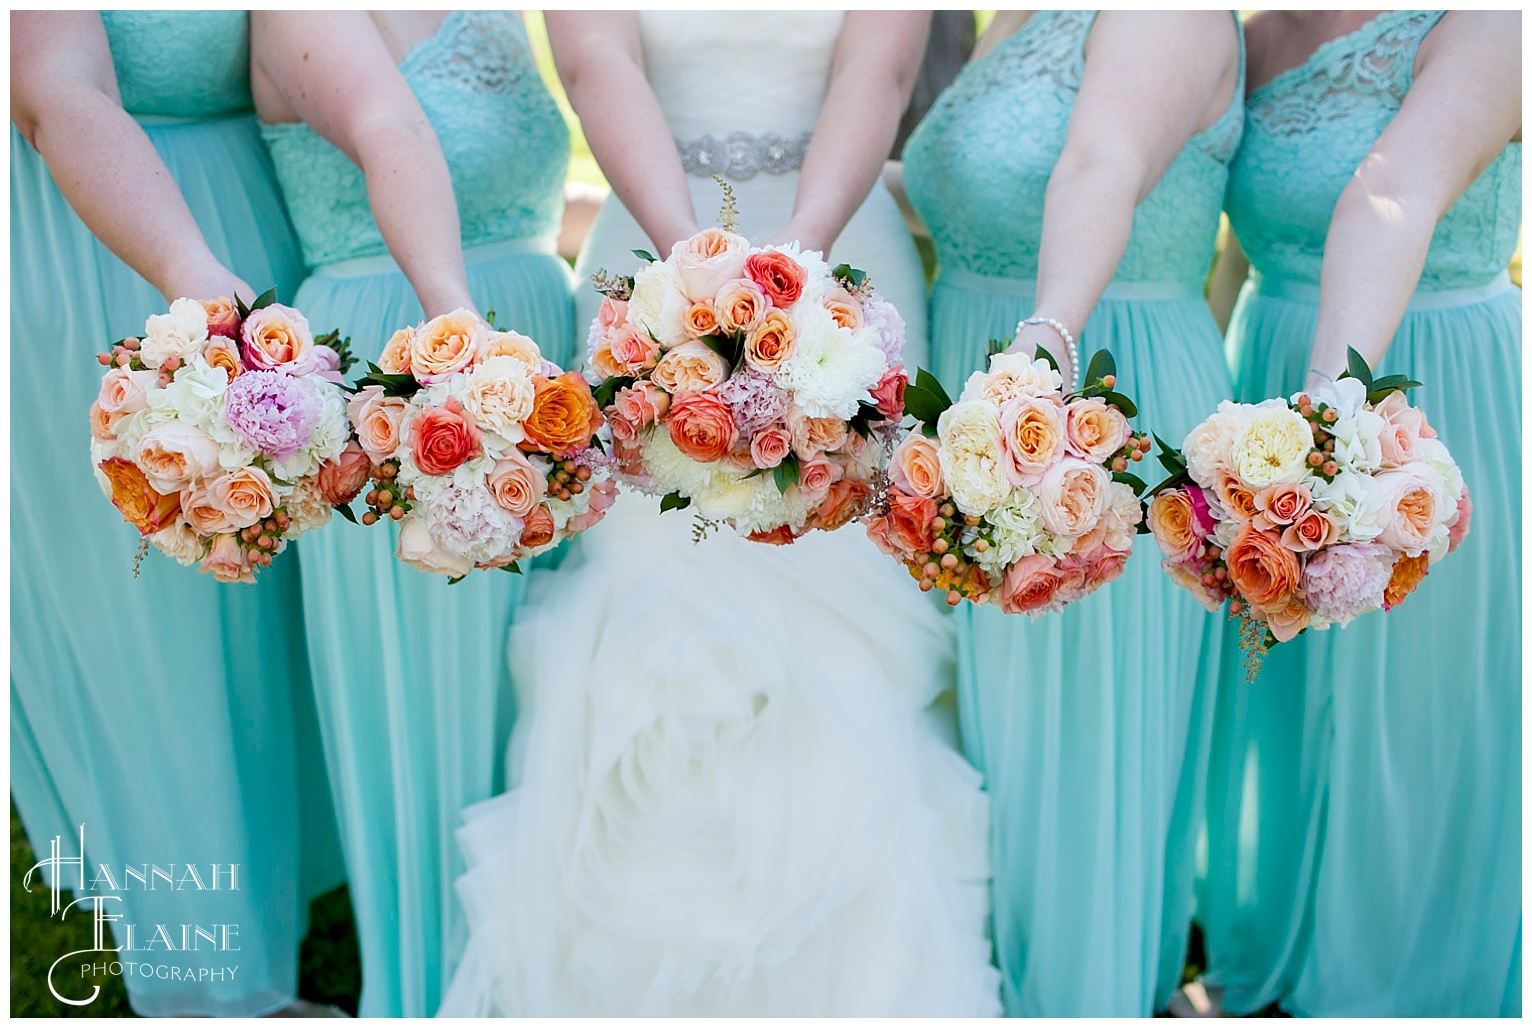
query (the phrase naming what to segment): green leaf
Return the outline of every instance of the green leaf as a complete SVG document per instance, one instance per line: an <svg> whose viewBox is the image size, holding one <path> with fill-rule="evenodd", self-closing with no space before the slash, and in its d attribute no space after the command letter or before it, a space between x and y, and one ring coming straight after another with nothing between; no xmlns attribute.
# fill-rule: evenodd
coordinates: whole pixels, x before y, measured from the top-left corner
<svg viewBox="0 0 1532 1028"><path fill-rule="evenodd" d="M1348 347L1348 372L1341 377L1350 377L1358 379L1371 391L1373 381L1372 373L1367 363L1360 353L1353 348Z"/></svg>
<svg viewBox="0 0 1532 1028"><path fill-rule="evenodd" d="M337 505L334 509L346 519L353 524L359 524L358 519L354 512L349 505Z"/></svg>
<svg viewBox="0 0 1532 1028"><path fill-rule="evenodd" d="M1108 350L1103 349L1095 352L1091 358L1083 381L1088 385L1093 385L1099 382L1108 375L1116 375L1116 362Z"/></svg>
<svg viewBox="0 0 1532 1028"><path fill-rule="evenodd" d="M1153 433L1153 438L1160 451L1157 455L1162 464L1173 471L1186 469L1187 463L1179 449L1170 445L1157 435Z"/></svg>
<svg viewBox="0 0 1532 1028"><path fill-rule="evenodd" d="M448 582L449 585L455 585L462 581L467 575L460 575L453 577L449 577Z"/></svg>
<svg viewBox="0 0 1532 1028"><path fill-rule="evenodd" d="M700 338L702 342L729 362L731 369L739 362L743 347L743 337L718 334L712 334Z"/></svg>
<svg viewBox="0 0 1532 1028"><path fill-rule="evenodd" d="M603 381L593 390L593 396L598 406L604 409L614 402L616 392L634 383L636 379L631 377L623 376L617 376Z"/></svg>
<svg viewBox="0 0 1532 1028"><path fill-rule="evenodd" d="M1132 400L1125 395L1114 391L1107 391L1100 394L1100 398L1106 402L1120 409L1125 416L1130 418L1137 416L1138 410Z"/></svg>
<svg viewBox="0 0 1532 1028"><path fill-rule="evenodd" d="M934 424L928 423L924 423L920 427L923 434L929 438L936 438L938 435L938 429Z"/></svg>
<svg viewBox="0 0 1532 1028"><path fill-rule="evenodd" d="M1142 494L1147 487L1146 483L1134 474L1127 472L1113 472L1111 480L1127 485L1134 490L1135 495Z"/></svg>
<svg viewBox="0 0 1532 1028"><path fill-rule="evenodd" d="M411 397L423 387L410 374L390 374L383 372L374 362L368 362L369 374L358 381L351 389L356 392L370 385L376 385L383 388L385 395L392 396Z"/></svg>
<svg viewBox="0 0 1532 1028"><path fill-rule="evenodd" d="M276 302L277 293L275 286L260 294L251 306L250 311L259 310Z"/></svg>
<svg viewBox="0 0 1532 1028"><path fill-rule="evenodd" d="M1189 475L1184 469L1171 475L1152 488L1143 498L1147 500L1165 490L1191 484L1191 480Z"/></svg>
<svg viewBox="0 0 1532 1028"><path fill-rule="evenodd" d="M866 281L865 273L852 267L848 264L843 263L833 268L832 276L854 289L859 288Z"/></svg>
<svg viewBox="0 0 1532 1028"><path fill-rule="evenodd" d="M660 504L660 510L662 513L672 510L677 510L684 509L690 505L691 501L689 498L683 496L678 492L672 492L662 497Z"/></svg>
<svg viewBox="0 0 1532 1028"><path fill-rule="evenodd" d="M1373 380L1366 398L1368 403L1378 403L1392 393L1397 391L1401 392L1421 387L1421 383L1414 381L1403 375L1393 375Z"/></svg>
<svg viewBox="0 0 1532 1028"><path fill-rule="evenodd" d="M800 479L800 470L799 461L796 456L789 454L774 470L774 480L780 492L785 494L788 488L797 484Z"/></svg>
<svg viewBox="0 0 1532 1028"><path fill-rule="evenodd" d="M630 252L640 259L646 262L652 263L658 260L654 255L643 249L635 249Z"/></svg>
<svg viewBox="0 0 1532 1028"><path fill-rule="evenodd" d="M1041 346L1037 346L1033 357L1043 359L1056 372L1060 371L1059 365L1056 359L1049 350Z"/></svg>
<svg viewBox="0 0 1532 1028"><path fill-rule="evenodd" d="M918 420L934 428L940 416L948 408L937 397L921 386L911 384L906 386L905 397L905 410Z"/></svg>
<svg viewBox="0 0 1532 1028"><path fill-rule="evenodd" d="M523 573L517 562L513 562L509 564L501 566L499 570L505 571L510 573L519 574Z"/></svg>
<svg viewBox="0 0 1532 1028"><path fill-rule="evenodd" d="M917 369L915 384L931 393L942 405L943 409L952 405L952 400L938 379L932 374L924 369Z"/></svg>
<svg viewBox="0 0 1532 1028"><path fill-rule="evenodd" d="M235 306L241 320L247 318L251 310L238 295L236 291L235 300Z"/></svg>
<svg viewBox="0 0 1532 1028"><path fill-rule="evenodd" d="M1005 351L1010 345L1013 340L1011 338L1001 339L992 338L988 341L987 348L987 355L991 357Z"/></svg>
<svg viewBox="0 0 1532 1028"><path fill-rule="evenodd" d="M492 307L484 314L484 319L491 329L498 331L498 328L496 324L496 312Z"/></svg>

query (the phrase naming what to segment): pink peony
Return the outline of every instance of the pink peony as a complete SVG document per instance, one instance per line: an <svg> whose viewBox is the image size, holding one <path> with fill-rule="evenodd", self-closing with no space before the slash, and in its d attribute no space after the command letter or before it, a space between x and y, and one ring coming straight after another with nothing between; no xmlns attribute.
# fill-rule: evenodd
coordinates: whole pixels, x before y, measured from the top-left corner
<svg viewBox="0 0 1532 1028"><path fill-rule="evenodd" d="M1383 605L1384 591L1392 575L1393 553L1388 547L1374 543L1337 545L1315 554L1309 559L1303 573L1303 589L1307 605L1314 615L1343 626L1361 614L1380 609Z"/></svg>

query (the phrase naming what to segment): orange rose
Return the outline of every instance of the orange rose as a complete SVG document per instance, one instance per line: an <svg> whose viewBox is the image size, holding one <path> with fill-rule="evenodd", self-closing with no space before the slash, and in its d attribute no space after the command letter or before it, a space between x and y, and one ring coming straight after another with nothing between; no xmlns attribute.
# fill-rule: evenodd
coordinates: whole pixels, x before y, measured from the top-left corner
<svg viewBox="0 0 1532 1028"><path fill-rule="evenodd" d="M789 526L783 525L769 531L758 530L749 534L747 538L751 541L773 545L791 545L798 537Z"/></svg>
<svg viewBox="0 0 1532 1028"><path fill-rule="evenodd" d="M718 332L719 324L711 303L704 301L695 301L689 307L683 318L683 326L687 335L692 338L699 338Z"/></svg>
<svg viewBox="0 0 1532 1028"><path fill-rule="evenodd" d="M769 372L775 371L792 351L797 332L792 320L783 312L775 309L766 311L758 325L747 337L744 353L745 362L762 371Z"/></svg>
<svg viewBox="0 0 1532 1028"><path fill-rule="evenodd" d="M405 327L396 331L385 345L377 362L380 369L387 374L408 374L411 370L411 352L415 331L414 327Z"/></svg>
<svg viewBox="0 0 1532 1028"><path fill-rule="evenodd" d="M808 521L810 527L831 531L838 529L851 521L862 507L871 490L865 485L843 478L830 486L827 496L815 511L810 514Z"/></svg>
<svg viewBox="0 0 1532 1028"><path fill-rule="evenodd" d="M890 459L892 480L900 488L914 495L933 500L941 498L945 492L936 442L917 430L909 434L898 444Z"/></svg>
<svg viewBox="0 0 1532 1028"><path fill-rule="evenodd" d="M230 383L245 370L239 356L237 347L232 339L219 335L211 336L203 351L203 355L209 366L224 370Z"/></svg>
<svg viewBox="0 0 1532 1028"><path fill-rule="evenodd" d="M393 456L399 447L401 426L410 404L404 398L386 396L381 386L369 386L354 394L347 404L347 414L355 430L361 447L374 462L383 463Z"/></svg>
<svg viewBox="0 0 1532 1028"><path fill-rule="evenodd" d="M368 481L371 463L368 456L356 440L351 440L337 458L321 465L316 478L316 486L324 501L332 506L348 505L362 490Z"/></svg>
<svg viewBox="0 0 1532 1028"><path fill-rule="evenodd" d="M568 456L589 445L591 438L604 421L587 381L577 372L567 372L556 378L534 378L535 391L533 409L523 426L526 437L521 449L544 451L560 457Z"/></svg>
<svg viewBox="0 0 1532 1028"><path fill-rule="evenodd" d="M151 535L169 526L179 514L179 494L164 495L158 492L150 485L147 478L137 466L125 458L114 457L101 462L99 467L108 480L111 490L111 501L119 510L125 521L137 528L143 536Z"/></svg>
<svg viewBox="0 0 1532 1028"><path fill-rule="evenodd" d="M800 298L806 281L804 269L791 257L776 251L766 251L749 255L744 264L744 274L759 286L776 308L788 308Z"/></svg>
<svg viewBox="0 0 1532 1028"><path fill-rule="evenodd" d="M827 293L821 303L831 315L838 326L852 332L858 331L863 325L863 312L860 304L845 288L838 288Z"/></svg>
<svg viewBox="0 0 1532 1028"><path fill-rule="evenodd" d="M1252 521L1258 512L1252 490L1245 486L1234 472L1220 468L1215 475L1214 491L1223 507L1230 517L1246 522Z"/></svg>
<svg viewBox="0 0 1532 1028"><path fill-rule="evenodd" d="M209 336L222 336L232 339L239 335L240 321L237 309L232 301L225 296L211 301L202 301L207 315Z"/></svg>
<svg viewBox="0 0 1532 1028"><path fill-rule="evenodd" d="M1190 559L1202 551L1202 542L1194 530L1195 520L1191 498L1184 489L1171 489L1157 494L1148 506L1148 522L1156 543L1166 556L1178 561Z"/></svg>
<svg viewBox="0 0 1532 1028"><path fill-rule="evenodd" d="M673 399L667 424L672 442L687 457L701 463L711 463L722 459L732 450L737 438L737 428L732 411L727 404L712 393L684 393Z"/></svg>
<svg viewBox="0 0 1532 1028"><path fill-rule="evenodd" d="M416 332L410 346L409 361L411 372L418 381L426 385L435 384L472 365L478 358L489 333L488 327L478 315L464 307L450 313L433 318Z"/></svg>
<svg viewBox="0 0 1532 1028"><path fill-rule="evenodd" d="M552 542L555 532L553 515L546 504L539 504L526 516L520 544L524 549L534 549L545 546Z"/></svg>
<svg viewBox="0 0 1532 1028"><path fill-rule="evenodd" d="M1391 579L1385 588L1383 606L1385 611L1391 610L1415 590L1428 573L1429 563L1429 554L1424 552L1414 557L1402 556L1394 564Z"/></svg>
<svg viewBox="0 0 1532 1028"><path fill-rule="evenodd" d="M245 467L227 473L206 483L208 501L225 514L233 528L240 529L251 526L268 517L275 508L276 503L271 481L264 471L257 467Z"/></svg>
<svg viewBox="0 0 1532 1028"><path fill-rule="evenodd" d="M714 311L717 324L726 333L749 333L757 327L769 308L769 302L760 287L748 280L739 280L724 287L715 299Z"/></svg>
<svg viewBox="0 0 1532 1028"><path fill-rule="evenodd" d="M410 445L415 464L426 475L439 476L448 474L480 453L481 439L479 431L457 402L449 399L443 406L429 408L415 416L410 425Z"/></svg>
<svg viewBox="0 0 1532 1028"><path fill-rule="evenodd" d="M1302 570L1296 556L1274 535L1262 532L1247 524L1241 527L1224 555L1229 575L1238 591L1255 607L1264 613L1285 608L1297 596Z"/></svg>

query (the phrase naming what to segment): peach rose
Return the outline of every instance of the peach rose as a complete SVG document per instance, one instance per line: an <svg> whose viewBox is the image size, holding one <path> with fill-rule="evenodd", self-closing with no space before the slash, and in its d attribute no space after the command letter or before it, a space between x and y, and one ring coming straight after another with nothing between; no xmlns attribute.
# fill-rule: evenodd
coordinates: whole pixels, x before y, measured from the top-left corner
<svg viewBox="0 0 1532 1028"><path fill-rule="evenodd" d="M620 374L635 376L655 367L660 358L660 346L646 333L642 333L629 324L616 329L608 338L607 343L613 363L621 368Z"/></svg>
<svg viewBox="0 0 1532 1028"><path fill-rule="evenodd" d="M124 415L108 413L102 409L98 401L93 401L89 409L89 419L92 438L105 442L114 441L116 437L115 432L116 425L121 421Z"/></svg>
<svg viewBox="0 0 1532 1028"><path fill-rule="evenodd" d="M782 525L768 531L764 530L757 530L749 534L746 538L750 541L772 545L791 545L798 537L789 525Z"/></svg>
<svg viewBox="0 0 1532 1028"><path fill-rule="evenodd" d="M647 427L664 417L671 404L671 395L649 381L639 381L617 391L613 404L616 414L626 420L636 430Z"/></svg>
<svg viewBox="0 0 1532 1028"><path fill-rule="evenodd" d="M1396 606L1415 590L1428 573L1429 567L1429 556L1426 552L1415 556L1401 556L1394 565L1391 577L1384 591L1383 609L1387 611Z"/></svg>
<svg viewBox="0 0 1532 1028"><path fill-rule="evenodd" d="M1310 613L1301 601L1293 599L1286 606L1276 610L1264 612L1267 626L1278 642L1287 642L1294 638L1309 625Z"/></svg>
<svg viewBox="0 0 1532 1028"><path fill-rule="evenodd" d="M889 369L880 381L870 392L879 413L889 420L898 421L904 417L904 396L907 380L904 370L902 366Z"/></svg>
<svg viewBox="0 0 1532 1028"><path fill-rule="evenodd" d="M897 489L890 489L888 493L889 505L887 539L904 559L912 560L929 553L934 540L931 531L931 522L937 515L937 505L932 499L906 494Z"/></svg>
<svg viewBox="0 0 1532 1028"><path fill-rule="evenodd" d="M728 363L722 356L700 341L690 340L672 349L661 358L650 377L653 382L671 394L701 392L723 381L729 374Z"/></svg>
<svg viewBox="0 0 1532 1028"><path fill-rule="evenodd" d="M801 492L809 496L826 494L829 488L843 473L836 465L821 459L817 459L801 463L798 487Z"/></svg>
<svg viewBox="0 0 1532 1028"><path fill-rule="evenodd" d="M407 327L396 330L385 345L377 362L380 369L387 374L409 374L411 370L411 354L415 333L414 327Z"/></svg>
<svg viewBox="0 0 1532 1028"><path fill-rule="evenodd" d="M349 503L359 495L368 481L371 463L369 457L356 440L351 440L338 457L321 465L316 477L316 486L323 499L332 506L341 506Z"/></svg>
<svg viewBox="0 0 1532 1028"><path fill-rule="evenodd" d="M490 330L485 322L471 310L461 308L432 319L416 331L410 346L409 361L411 372L418 381L426 385L435 384L472 365L480 356Z"/></svg>
<svg viewBox="0 0 1532 1028"><path fill-rule="evenodd" d="M826 452L835 452L845 444L848 438L848 429L846 423L837 418L817 418L808 416L799 408L791 406L783 418L795 452L802 460L810 460Z"/></svg>
<svg viewBox="0 0 1532 1028"><path fill-rule="evenodd" d="M158 372L151 370L131 371L125 368L114 367L103 376L97 400L102 410L109 414L132 414L144 409L148 406L147 392L159 382Z"/></svg>
<svg viewBox="0 0 1532 1028"><path fill-rule="evenodd" d="M1308 512L1312 504L1312 496L1308 488L1302 485L1284 484L1279 483L1265 488L1253 496L1253 505L1256 512L1251 522L1259 531L1276 531L1295 524Z"/></svg>
<svg viewBox="0 0 1532 1028"><path fill-rule="evenodd" d="M1066 457L1048 469L1041 477L1036 487L1041 521L1050 531L1063 536L1080 536L1094 528L1110 502L1110 476L1098 465L1072 457Z"/></svg>
<svg viewBox="0 0 1532 1028"><path fill-rule="evenodd" d="M683 317L683 327L688 337L699 338L717 333L719 327L718 320L711 303L707 301L693 301Z"/></svg>
<svg viewBox="0 0 1532 1028"><path fill-rule="evenodd" d="M1120 577L1132 552L1111 549L1102 545L1086 564L1084 590L1088 594Z"/></svg>
<svg viewBox="0 0 1532 1028"><path fill-rule="evenodd" d="M1057 404L1046 398L1023 396L1008 401L1001 407L999 415L1003 457L1000 468L1010 483L1017 486L1032 486L1037 484L1046 470L1063 456L1065 429L1063 413Z"/></svg>
<svg viewBox="0 0 1532 1028"><path fill-rule="evenodd" d="M543 501L547 491L547 478L524 455L512 450L504 459L497 461L487 477L487 484L498 505L517 518L527 518L535 507Z"/></svg>
<svg viewBox="0 0 1532 1028"><path fill-rule="evenodd" d="M626 300L616 299L609 296L605 296L598 310L597 321L604 328L609 328L626 323L628 304Z"/></svg>
<svg viewBox="0 0 1532 1028"><path fill-rule="evenodd" d="M355 430L361 447L374 462L383 463L393 456L399 447L401 425L410 405L403 397L386 397L382 386L368 386L353 395L347 405L348 417Z"/></svg>
<svg viewBox="0 0 1532 1028"><path fill-rule="evenodd" d="M744 350L744 361L762 372L774 372L792 351L797 335L797 329L790 317L783 311L772 309L765 313L756 327L747 337Z"/></svg>
<svg viewBox="0 0 1532 1028"><path fill-rule="evenodd" d="M786 254L775 251L765 251L749 255L744 264L744 274L759 286L773 305L778 308L788 308L802 296L807 274L798 262Z"/></svg>
<svg viewBox="0 0 1532 1028"><path fill-rule="evenodd" d="M761 469L771 469L781 464L791 450L791 440L786 430L776 427L757 432L750 442L750 454L755 467Z"/></svg>
<svg viewBox="0 0 1532 1028"><path fill-rule="evenodd" d="M1221 468L1216 471L1214 478L1214 491L1223 507L1230 517L1245 522L1252 521L1258 511L1255 504L1253 491L1244 485L1236 474L1230 470Z"/></svg>
<svg viewBox="0 0 1532 1028"><path fill-rule="evenodd" d="M1460 546L1469 531L1472 513L1472 501L1468 490L1465 485L1460 493L1457 506L1458 516L1449 529L1449 540L1448 553L1453 552Z"/></svg>
<svg viewBox="0 0 1532 1028"><path fill-rule="evenodd" d="M604 419L587 382L578 372L567 372L554 378L536 377L533 410L522 425L526 439L522 444L523 449L544 451L560 457L566 457L587 446Z"/></svg>
<svg viewBox="0 0 1532 1028"><path fill-rule="evenodd" d="M612 350L610 338L602 338L590 354L590 366L597 376L603 380L612 378L625 377L629 374L625 365L617 360Z"/></svg>
<svg viewBox="0 0 1532 1028"><path fill-rule="evenodd" d="M1373 411L1383 419L1384 425L1380 438L1380 444L1383 468L1399 467L1416 459L1417 443L1425 436L1426 420L1424 414L1419 410L1410 406L1402 392L1393 392L1373 407Z"/></svg>
<svg viewBox="0 0 1532 1028"><path fill-rule="evenodd" d="M202 301L207 315L209 336L223 336L232 340L239 333L240 319L236 306L229 297L221 297L210 301Z"/></svg>
<svg viewBox="0 0 1532 1028"><path fill-rule="evenodd" d="M896 486L913 495L933 500L944 497L944 488L937 446L933 440L920 432L912 432L902 439L891 455L891 478Z"/></svg>
<svg viewBox="0 0 1532 1028"><path fill-rule="evenodd" d="M735 233L709 227L678 243L672 248L671 259L684 292L690 301L710 301L728 283L739 278L744 268L749 247L749 241Z"/></svg>
<svg viewBox="0 0 1532 1028"><path fill-rule="evenodd" d="M280 370L292 375L304 375L316 370L318 366L313 337L306 317L298 311L284 305L274 303L250 313L241 329L244 362L248 367L260 370Z"/></svg>
<svg viewBox="0 0 1532 1028"><path fill-rule="evenodd" d="M259 467L243 467L227 473L206 483L209 502L223 512L236 530L248 527L268 517L277 505L271 480Z"/></svg>
<svg viewBox="0 0 1532 1028"><path fill-rule="evenodd" d="M479 431L456 400L449 399L443 406L429 408L416 415L410 423L409 441L414 462L424 475L439 476L448 474L481 452L481 437Z"/></svg>
<svg viewBox="0 0 1532 1028"><path fill-rule="evenodd" d="M1301 570L1297 557L1273 534L1259 531L1247 523L1239 529L1224 556L1230 578L1240 593L1255 607L1264 613L1285 608L1297 595L1301 578Z"/></svg>
<svg viewBox="0 0 1532 1028"><path fill-rule="evenodd" d="M737 438L737 429L731 408L714 394L703 392L680 394L673 399L667 424L671 440L684 455L699 463L710 463L720 460L731 451Z"/></svg>
<svg viewBox="0 0 1532 1028"><path fill-rule="evenodd" d="M729 334L748 333L757 328L769 308L769 302L760 287L750 280L738 280L726 285L717 295L714 306L715 318L720 329Z"/></svg>
<svg viewBox="0 0 1532 1028"><path fill-rule="evenodd" d="M213 474L219 470L220 446L206 432L186 422L170 421L156 426L144 434L135 449L134 459L156 490L163 492L177 492L192 480Z"/></svg>
<svg viewBox="0 0 1532 1028"><path fill-rule="evenodd" d="M1004 612L1015 614L1042 610L1052 604L1061 585L1061 580L1052 558L1039 554L1033 554L1022 558L1007 568L1000 586L999 606Z"/></svg>
<svg viewBox="0 0 1532 1028"><path fill-rule="evenodd" d="M1377 537L1378 542L1409 554L1417 554L1428 547L1437 512L1436 493L1425 480L1409 471L1382 472L1373 481L1382 489L1383 503L1383 532Z"/></svg>
<svg viewBox="0 0 1532 1028"><path fill-rule="evenodd" d="M498 355L479 362L467 375L467 382L461 393L463 407L479 429L493 434L508 443L519 443L524 436L523 423L532 410L535 398L535 387L532 377L523 363L511 355Z"/></svg>
<svg viewBox="0 0 1532 1028"><path fill-rule="evenodd" d="M222 583L238 583L249 584L255 581L254 569L249 564L247 555L234 534L220 534L214 538L211 548L200 564L200 570L212 574L216 580Z"/></svg>
<svg viewBox="0 0 1532 1028"><path fill-rule="evenodd" d="M831 315L838 326L852 332L858 331L864 323L863 311L859 302L845 288L836 288L827 293L821 303Z"/></svg>
<svg viewBox="0 0 1532 1028"><path fill-rule="evenodd" d="M125 520L139 530L142 535L151 535L169 526L179 514L179 494L164 495L155 490L144 474L133 462L121 457L112 457L97 465L109 482L111 501L119 510Z"/></svg>
<svg viewBox="0 0 1532 1028"><path fill-rule="evenodd" d="M1068 452L1095 463L1104 463L1126 445L1131 431L1127 419L1120 411L1098 398L1091 397L1074 401L1067 406L1065 414L1066 448Z"/></svg>
<svg viewBox="0 0 1532 1028"><path fill-rule="evenodd" d="M1153 537L1163 554L1175 561L1189 560L1201 552L1203 545L1195 530L1195 515L1190 495L1186 489L1170 489L1157 494L1149 504L1148 521Z"/></svg>
<svg viewBox="0 0 1532 1028"><path fill-rule="evenodd" d="M487 361L498 356L507 356L515 359L526 367L529 373L535 374L540 370L543 359L540 349L534 341L526 336L513 331L490 331L486 336L480 355L480 361Z"/></svg>
<svg viewBox="0 0 1532 1028"><path fill-rule="evenodd" d="M1284 546L1298 554L1316 551L1337 541L1340 535L1340 526L1332 517L1317 510L1310 509L1281 532L1281 540Z"/></svg>
<svg viewBox="0 0 1532 1028"><path fill-rule="evenodd" d="M535 549L549 545L553 540L555 532L555 523L552 513L546 504L537 504L525 518L520 545L527 549Z"/></svg>
<svg viewBox="0 0 1532 1028"><path fill-rule="evenodd" d="M231 382L245 370L239 356L238 349L233 339L220 335L211 336L203 351L203 356L210 367L217 368L225 371L228 381Z"/></svg>
<svg viewBox="0 0 1532 1028"><path fill-rule="evenodd" d="M754 459L748 446L740 447L736 439L736 447L722 458L721 464L725 470L740 476L747 476L758 470Z"/></svg>
<svg viewBox="0 0 1532 1028"><path fill-rule="evenodd" d="M199 485L183 492L180 497L181 512L191 530L200 536L210 536L237 531L238 526L234 525L225 511L211 500L205 485Z"/></svg>
<svg viewBox="0 0 1532 1028"><path fill-rule="evenodd" d="M826 497L808 519L808 526L822 530L834 531L849 523L862 508L871 492L867 485L843 478L831 485Z"/></svg>

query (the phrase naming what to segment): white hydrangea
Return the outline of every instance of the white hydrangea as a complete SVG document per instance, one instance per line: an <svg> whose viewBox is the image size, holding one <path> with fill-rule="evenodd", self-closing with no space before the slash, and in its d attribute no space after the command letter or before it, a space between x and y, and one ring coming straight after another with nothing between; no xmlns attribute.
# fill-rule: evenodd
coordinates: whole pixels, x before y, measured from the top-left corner
<svg viewBox="0 0 1532 1028"><path fill-rule="evenodd" d="M1315 508L1334 517L1340 525L1342 532L1340 542L1368 542L1376 538L1383 530L1384 499L1381 490L1370 476L1344 470L1329 483L1317 479L1310 483Z"/></svg>

